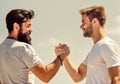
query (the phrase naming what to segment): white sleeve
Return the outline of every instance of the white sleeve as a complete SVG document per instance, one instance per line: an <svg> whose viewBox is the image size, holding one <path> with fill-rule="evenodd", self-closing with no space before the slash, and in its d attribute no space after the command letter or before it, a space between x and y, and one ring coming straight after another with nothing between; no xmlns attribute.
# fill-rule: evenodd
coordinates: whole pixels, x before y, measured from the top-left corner
<svg viewBox="0 0 120 84"><path fill-rule="evenodd" d="M41 60L39 56L37 55L32 46L28 45L26 45L22 47L21 50L21 57L24 62L28 68L31 68L36 65L42 62L41 61Z"/></svg>
<svg viewBox="0 0 120 84"><path fill-rule="evenodd" d="M87 65L87 63L89 52L87 56L82 63L86 65Z"/></svg>
<svg viewBox="0 0 120 84"><path fill-rule="evenodd" d="M101 55L103 58L107 66L107 68L120 65L120 49L118 45L114 42L110 42L112 43L107 43L102 45L100 49Z"/></svg>

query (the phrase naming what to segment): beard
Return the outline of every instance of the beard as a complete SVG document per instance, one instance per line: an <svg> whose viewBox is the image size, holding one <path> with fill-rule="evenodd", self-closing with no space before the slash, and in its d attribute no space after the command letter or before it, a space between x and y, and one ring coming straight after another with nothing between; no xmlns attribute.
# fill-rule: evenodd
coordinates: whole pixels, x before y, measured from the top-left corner
<svg viewBox="0 0 120 84"><path fill-rule="evenodd" d="M18 34L18 41L27 43L31 45L32 44L31 41L31 37L30 36L31 32L22 33L21 29Z"/></svg>
<svg viewBox="0 0 120 84"><path fill-rule="evenodd" d="M82 35L85 37L91 37L93 32L92 28L92 24L88 24L90 25L85 29L83 30L86 32Z"/></svg>

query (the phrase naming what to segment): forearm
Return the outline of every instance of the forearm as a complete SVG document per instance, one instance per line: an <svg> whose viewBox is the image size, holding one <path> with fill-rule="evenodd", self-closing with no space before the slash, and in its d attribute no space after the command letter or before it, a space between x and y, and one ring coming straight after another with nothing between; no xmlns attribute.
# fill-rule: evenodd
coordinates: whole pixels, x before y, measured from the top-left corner
<svg viewBox="0 0 120 84"><path fill-rule="evenodd" d="M111 83L112 84L120 84L120 77L118 76L116 76L112 78Z"/></svg>
<svg viewBox="0 0 120 84"><path fill-rule="evenodd" d="M43 63L41 63L35 66L30 69L38 78L44 82L48 83L54 76L57 72L61 65L61 63L59 59L60 58L56 58L53 62L45 66Z"/></svg>
<svg viewBox="0 0 120 84"><path fill-rule="evenodd" d="M78 68L74 65L72 64L68 58L66 58L64 62L65 67L67 71L71 77L75 82L78 82L82 80L83 79L81 74L78 72Z"/></svg>
<svg viewBox="0 0 120 84"><path fill-rule="evenodd" d="M108 68L109 75L111 80L111 84L120 84L120 66L116 66Z"/></svg>
<svg viewBox="0 0 120 84"><path fill-rule="evenodd" d="M48 80L51 80L57 72L61 65L61 62L59 58L57 57L53 62L47 65L46 64L45 70L46 68L46 73Z"/></svg>

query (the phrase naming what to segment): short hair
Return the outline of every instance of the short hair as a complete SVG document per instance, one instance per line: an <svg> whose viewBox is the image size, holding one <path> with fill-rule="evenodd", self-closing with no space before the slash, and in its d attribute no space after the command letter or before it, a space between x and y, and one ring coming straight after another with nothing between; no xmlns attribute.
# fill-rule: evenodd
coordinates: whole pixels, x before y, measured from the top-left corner
<svg viewBox="0 0 120 84"><path fill-rule="evenodd" d="M14 9L12 10L7 14L6 19L6 24L9 34L12 30L13 32L13 25L14 23L18 23L20 26L24 21L25 20L32 19L34 16L34 11L32 10L18 9Z"/></svg>
<svg viewBox="0 0 120 84"><path fill-rule="evenodd" d="M86 8L80 10L80 14L82 15L86 14L89 18L91 22L94 18L97 18L101 26L105 26L104 25L106 21L106 17L105 10L103 6L94 6Z"/></svg>

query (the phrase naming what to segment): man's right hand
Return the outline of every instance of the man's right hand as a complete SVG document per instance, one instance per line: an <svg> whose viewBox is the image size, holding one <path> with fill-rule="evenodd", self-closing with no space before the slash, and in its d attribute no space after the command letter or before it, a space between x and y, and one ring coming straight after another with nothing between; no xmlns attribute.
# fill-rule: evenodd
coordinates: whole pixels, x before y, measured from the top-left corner
<svg viewBox="0 0 120 84"><path fill-rule="evenodd" d="M55 51L56 55L61 57L62 61L64 61L64 58L70 54L70 52L69 47L65 44L60 44L56 46Z"/></svg>

